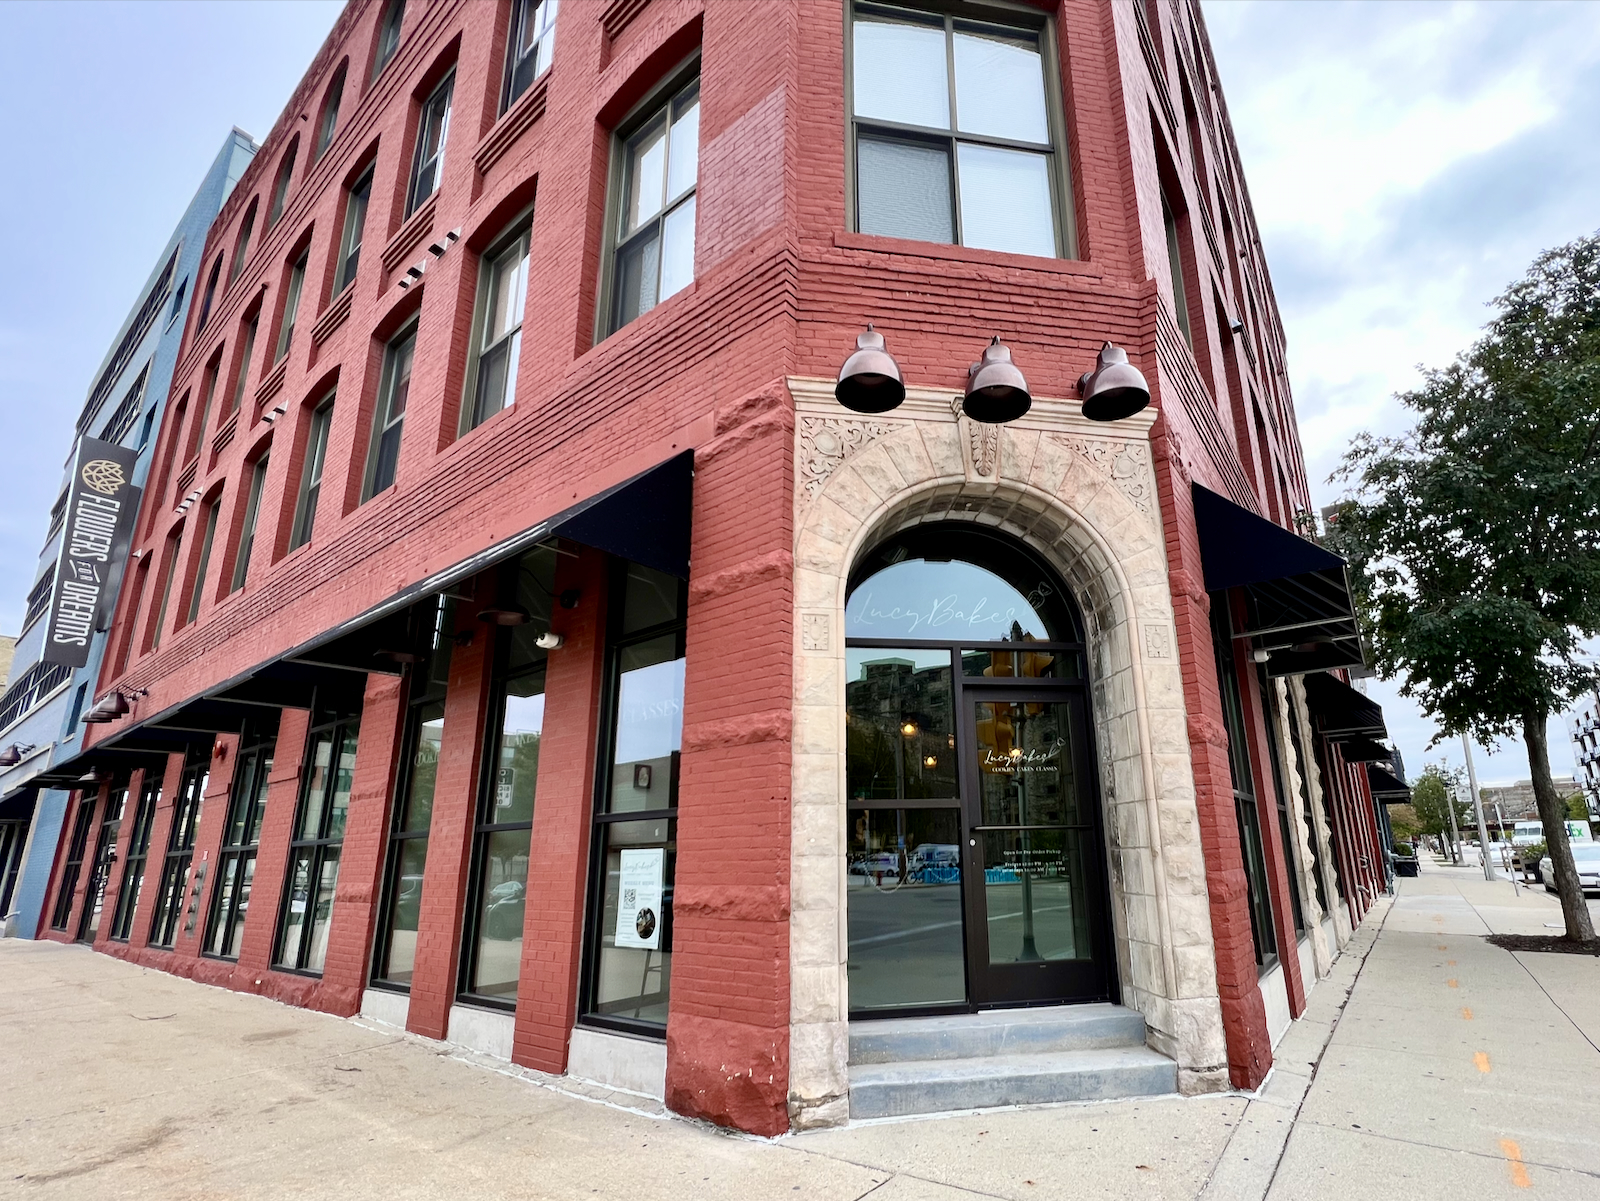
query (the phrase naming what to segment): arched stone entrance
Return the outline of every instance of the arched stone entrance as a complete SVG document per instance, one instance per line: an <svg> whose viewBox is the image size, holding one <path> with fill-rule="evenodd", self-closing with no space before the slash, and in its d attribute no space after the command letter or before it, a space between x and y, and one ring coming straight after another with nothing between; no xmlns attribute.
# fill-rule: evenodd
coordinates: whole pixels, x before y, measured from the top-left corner
<svg viewBox="0 0 1600 1201"><path fill-rule="evenodd" d="M1227 1071L1205 877L1160 515L1149 455L1150 412L1106 428L1081 419L1073 402L1038 400L1029 416L1005 428L979 425L959 415L959 397L916 388L893 414L863 419L841 414L829 382L793 379L788 384L796 403L794 764L792 793L790 1109L795 1126L827 1124L847 1117L848 1049L844 724L844 610L850 572L861 553L898 530L934 521L974 521L1021 540L1047 561L1070 587L1084 619L1111 898L1112 939L1122 1001L1145 1015L1151 1045L1176 1060L1186 1092L1227 1087Z"/></svg>

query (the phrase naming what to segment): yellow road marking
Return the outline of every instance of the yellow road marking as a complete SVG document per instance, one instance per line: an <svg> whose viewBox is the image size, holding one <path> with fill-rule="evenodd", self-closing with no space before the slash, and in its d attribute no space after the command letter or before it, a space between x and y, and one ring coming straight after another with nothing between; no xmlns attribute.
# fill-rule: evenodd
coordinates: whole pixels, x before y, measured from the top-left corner
<svg viewBox="0 0 1600 1201"><path fill-rule="evenodd" d="M1480 1051L1475 1053L1473 1058L1476 1067L1481 1073L1488 1074L1491 1070L1489 1056L1484 1052Z"/></svg>
<svg viewBox="0 0 1600 1201"><path fill-rule="evenodd" d="M1446 961L1448 966L1456 966L1457 962L1454 958Z"/></svg>
<svg viewBox="0 0 1600 1201"><path fill-rule="evenodd" d="M1531 1184L1518 1143L1509 1139L1500 1139L1500 1147L1507 1160L1513 1185L1519 1188L1530 1188Z"/></svg>
<svg viewBox="0 0 1600 1201"><path fill-rule="evenodd" d="M1463 1020L1469 1021L1473 1021L1473 1013L1470 1007L1463 1007L1461 1012Z"/></svg>
<svg viewBox="0 0 1600 1201"><path fill-rule="evenodd" d="M1447 979L1446 983L1449 988L1455 989L1459 987L1458 980L1454 978Z"/></svg>

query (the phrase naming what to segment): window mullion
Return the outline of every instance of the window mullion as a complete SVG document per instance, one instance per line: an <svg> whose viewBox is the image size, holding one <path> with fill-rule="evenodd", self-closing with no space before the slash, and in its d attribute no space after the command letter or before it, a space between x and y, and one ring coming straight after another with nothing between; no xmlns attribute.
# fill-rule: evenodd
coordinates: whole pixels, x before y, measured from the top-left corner
<svg viewBox="0 0 1600 1201"><path fill-rule="evenodd" d="M946 14L944 21L946 48L947 91L949 99L948 122L948 152L953 244L960 246L966 244L963 236L958 147L958 114L953 32L953 18Z"/></svg>

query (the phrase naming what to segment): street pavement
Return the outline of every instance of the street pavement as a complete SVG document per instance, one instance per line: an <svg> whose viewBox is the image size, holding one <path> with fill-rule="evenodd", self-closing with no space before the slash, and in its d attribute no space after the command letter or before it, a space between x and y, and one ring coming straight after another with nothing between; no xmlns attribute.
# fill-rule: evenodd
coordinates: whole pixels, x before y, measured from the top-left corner
<svg viewBox="0 0 1600 1201"><path fill-rule="evenodd" d="M1281 1199L1600 1197L1600 963L1590 957L1507 953L1482 941L1491 929L1540 934L1560 915L1553 898L1432 864L1391 903L1381 901L1278 1049L1278 1066L1259 1093L1038 1107L872 1123L769 1140L741 1137L663 1114L656 1104L514 1067L369 1022L337 1019L147 971L76 946L0 941L0 1197L81 1199L476 1198L748 1199L797 1197L847 1201L970 1201L974 1198Z"/></svg>

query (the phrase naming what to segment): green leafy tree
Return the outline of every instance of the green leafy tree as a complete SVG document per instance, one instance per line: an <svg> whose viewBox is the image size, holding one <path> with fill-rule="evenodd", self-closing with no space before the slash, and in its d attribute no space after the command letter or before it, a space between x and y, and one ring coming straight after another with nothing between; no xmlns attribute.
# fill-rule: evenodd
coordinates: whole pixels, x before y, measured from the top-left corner
<svg viewBox="0 0 1600 1201"><path fill-rule="evenodd" d="M1569 850L1565 806L1551 779L1546 722L1592 686L1596 672L1581 656L1581 641L1600 632L1600 234L1544 253L1495 303L1496 313L1480 339L1447 368L1425 371L1423 385L1396 398L1417 415L1413 430L1397 438L1358 435L1336 475L1352 488L1330 529L1330 542L1351 561L1354 586L1382 676L1402 678L1401 694L1416 698L1446 736L1465 732L1486 743L1521 734L1570 938L1588 941L1595 935Z"/></svg>
<svg viewBox="0 0 1600 1201"><path fill-rule="evenodd" d="M1460 851L1454 840L1453 829L1470 825L1470 806L1464 801L1451 799L1458 795L1459 773L1440 764L1429 764L1422 771L1414 784L1412 805L1423 833L1440 837L1452 862L1460 863ZM1449 817L1452 804L1456 811L1456 822L1454 828Z"/></svg>
<svg viewBox="0 0 1600 1201"><path fill-rule="evenodd" d="M1569 820L1587 821L1589 817L1587 802L1585 796L1580 791L1565 799L1566 815Z"/></svg>

